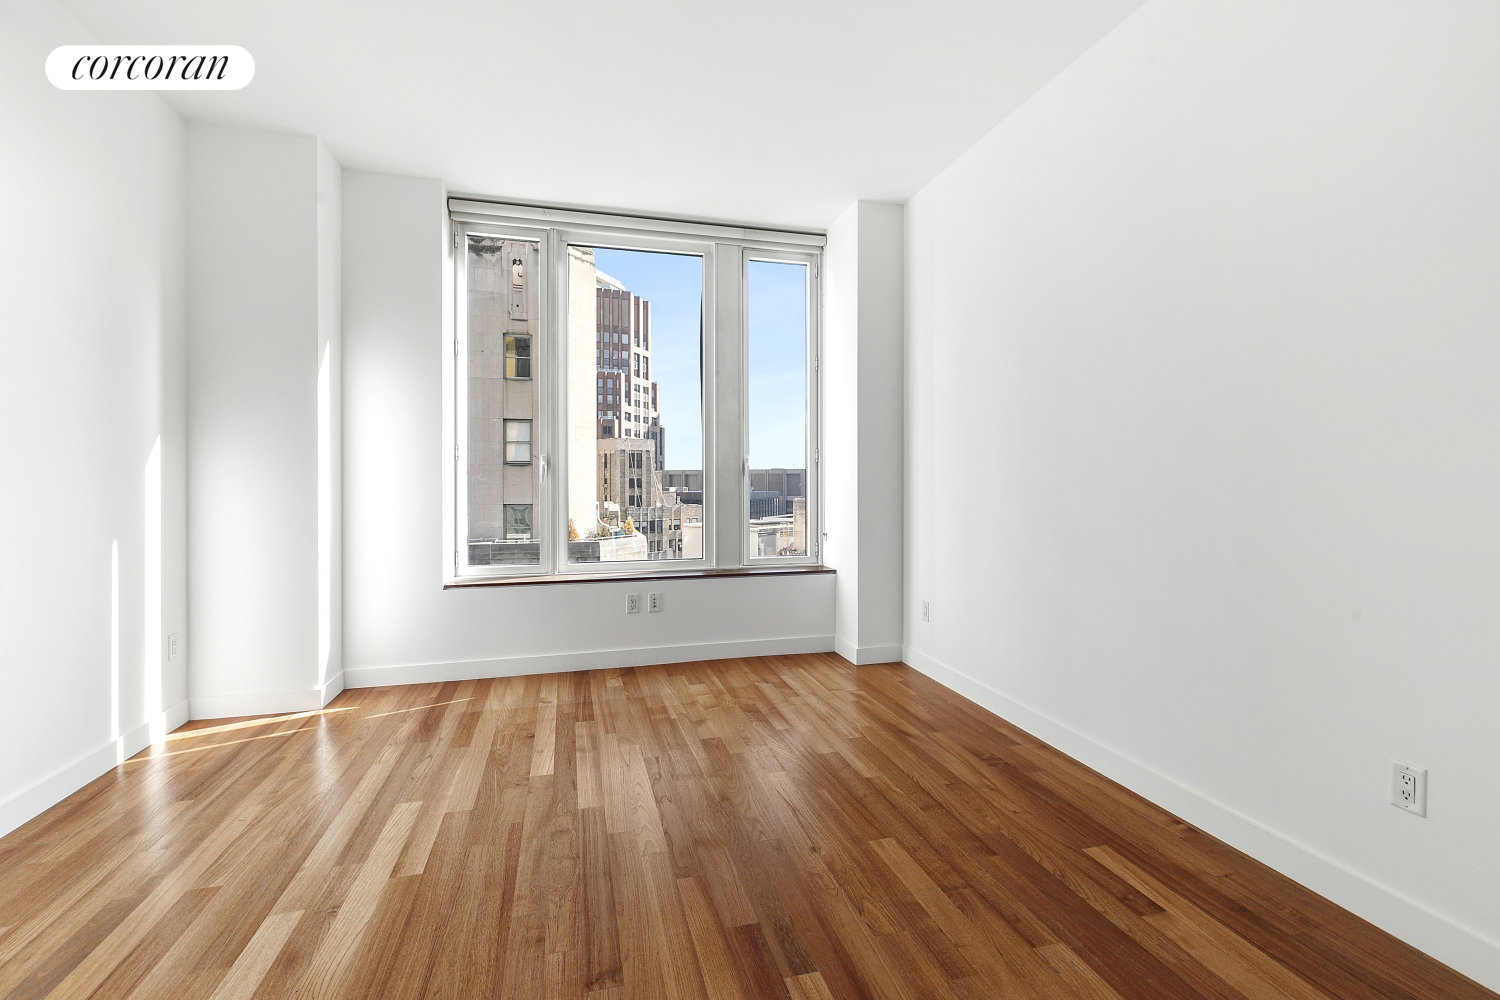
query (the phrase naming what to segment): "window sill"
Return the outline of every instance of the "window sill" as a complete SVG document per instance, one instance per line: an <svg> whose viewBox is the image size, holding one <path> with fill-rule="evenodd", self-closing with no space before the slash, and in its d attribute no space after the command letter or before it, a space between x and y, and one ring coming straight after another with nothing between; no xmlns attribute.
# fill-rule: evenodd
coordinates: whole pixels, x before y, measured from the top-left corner
<svg viewBox="0 0 1500 1000"><path fill-rule="evenodd" d="M520 577L480 578L452 581L444 584L443 590L455 590L494 587L605 583L759 577L772 576L793 576L834 574L836 570L823 566L793 566L789 567L756 567L735 569L607 574L580 574Z"/></svg>

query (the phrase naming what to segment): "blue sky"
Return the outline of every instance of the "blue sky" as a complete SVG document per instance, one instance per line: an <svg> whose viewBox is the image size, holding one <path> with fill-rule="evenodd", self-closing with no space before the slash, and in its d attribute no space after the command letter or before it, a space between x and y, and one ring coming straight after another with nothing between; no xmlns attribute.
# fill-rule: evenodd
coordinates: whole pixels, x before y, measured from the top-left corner
<svg viewBox="0 0 1500 1000"><path fill-rule="evenodd" d="M752 467L806 467L806 271L803 265L751 261L749 282L750 366L750 460ZM666 467L673 470L702 468L701 393L698 338L702 292L702 258L650 252L595 249L596 267L623 283L627 289L651 302L653 379L659 384L661 424L667 429Z"/></svg>
<svg viewBox="0 0 1500 1000"><path fill-rule="evenodd" d="M750 463L753 468L806 468L807 346L807 277L805 265L752 260L749 265L748 313L749 329L749 369Z"/></svg>

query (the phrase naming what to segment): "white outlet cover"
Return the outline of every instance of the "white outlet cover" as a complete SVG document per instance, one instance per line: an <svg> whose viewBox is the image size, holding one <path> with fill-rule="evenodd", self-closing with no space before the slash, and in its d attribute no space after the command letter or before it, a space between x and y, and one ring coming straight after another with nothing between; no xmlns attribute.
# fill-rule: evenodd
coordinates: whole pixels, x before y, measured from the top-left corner
<svg viewBox="0 0 1500 1000"><path fill-rule="evenodd" d="M656 613L662 611L664 604L663 595L659 592L653 592L648 594L648 613Z"/></svg>
<svg viewBox="0 0 1500 1000"><path fill-rule="evenodd" d="M1391 778L1390 801L1393 806L1422 817L1426 817L1427 799L1427 771L1393 758L1391 762Z"/></svg>
<svg viewBox="0 0 1500 1000"><path fill-rule="evenodd" d="M627 605L626 614L639 614L641 594L631 593L627 595Z"/></svg>

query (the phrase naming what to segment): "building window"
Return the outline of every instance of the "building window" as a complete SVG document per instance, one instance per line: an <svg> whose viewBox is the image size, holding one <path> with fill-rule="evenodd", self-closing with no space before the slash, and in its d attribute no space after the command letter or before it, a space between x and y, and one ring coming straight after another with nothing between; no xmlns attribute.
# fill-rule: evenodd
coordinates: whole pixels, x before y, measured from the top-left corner
<svg viewBox="0 0 1500 1000"><path fill-rule="evenodd" d="M506 465L531 465L532 420L508 419L504 421L504 460Z"/></svg>
<svg viewBox="0 0 1500 1000"><path fill-rule="evenodd" d="M442 362L454 407L444 425L453 429L454 502L443 517L452 530L452 575L461 577L660 572L671 567L732 569L765 560L817 562L816 382L818 237L761 230L739 236L642 221L629 229L642 235L638 246L621 245L619 219L575 214L564 228L535 217L505 217L503 207L453 199L453 336ZM746 468L743 475L705 471L704 456L715 456L714 469Z"/></svg>
<svg viewBox="0 0 1500 1000"><path fill-rule="evenodd" d="M506 353L506 379L531 379L531 336L510 334L505 337Z"/></svg>
<svg viewBox="0 0 1500 1000"><path fill-rule="evenodd" d="M532 532L532 504L505 504L504 509L505 537L508 541L523 540L529 540L533 537Z"/></svg>

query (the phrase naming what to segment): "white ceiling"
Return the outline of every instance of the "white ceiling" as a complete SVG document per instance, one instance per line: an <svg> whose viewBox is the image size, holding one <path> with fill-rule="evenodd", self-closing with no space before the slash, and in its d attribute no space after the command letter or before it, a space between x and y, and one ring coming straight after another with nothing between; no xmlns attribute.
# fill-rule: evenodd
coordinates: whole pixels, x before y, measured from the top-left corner
<svg viewBox="0 0 1500 1000"><path fill-rule="evenodd" d="M243 91L162 94L186 118L318 135L346 167L445 178L453 190L519 201L792 227L823 227L854 199L905 200L1140 5L1143 0L1016 0L911 2L654 0L649 3L429 0L240 0L63 0L107 44L242 44L256 58L256 79Z"/></svg>

